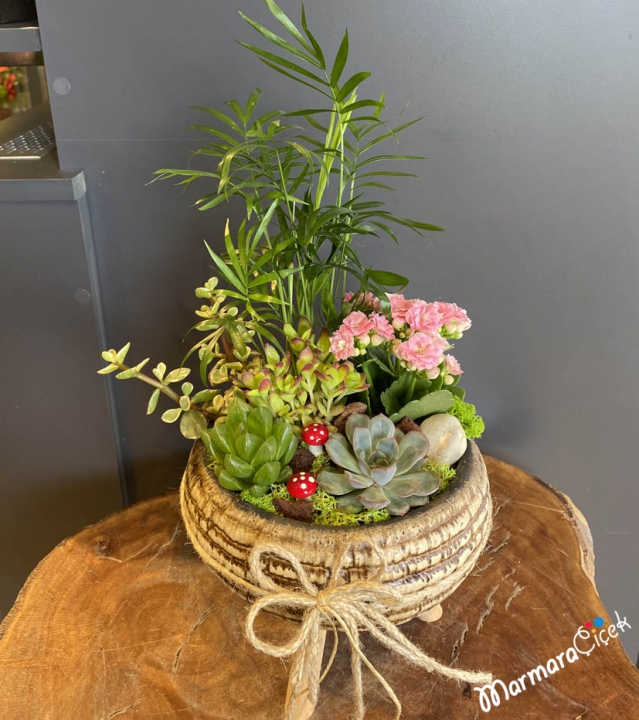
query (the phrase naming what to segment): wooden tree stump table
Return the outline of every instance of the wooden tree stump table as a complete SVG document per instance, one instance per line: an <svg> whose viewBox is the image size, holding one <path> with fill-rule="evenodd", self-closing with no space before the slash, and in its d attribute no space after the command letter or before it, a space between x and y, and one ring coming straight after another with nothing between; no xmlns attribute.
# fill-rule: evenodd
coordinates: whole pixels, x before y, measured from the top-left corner
<svg viewBox="0 0 639 720"><path fill-rule="evenodd" d="M281 718L287 687L287 664L256 651L243 637L246 603L220 583L187 543L175 494L144 502L88 528L59 545L34 571L0 629L0 719L5 720L113 720L175 718L179 720L268 720ZM488 546L470 578L443 605L443 616L432 624L415 620L401 626L407 637L435 659L459 668L488 671L507 684L571 647L577 628L599 616L611 622L595 590L592 545L586 521L566 497L523 471L487 457L495 508L494 529ZM492 707L489 717L546 720L631 720L639 718L639 675L616 638L533 684L524 681L526 690ZM470 686L413 668L368 638L363 650L394 689L403 705L403 718L426 720L473 720L484 715L477 692ZM352 685L348 644L342 641L332 668L322 684L314 719L346 720L352 709ZM369 671L363 670L367 720L393 719L394 707ZM262 615L259 629L263 636L275 641L290 636L291 621ZM591 642L578 640L586 650Z"/></svg>

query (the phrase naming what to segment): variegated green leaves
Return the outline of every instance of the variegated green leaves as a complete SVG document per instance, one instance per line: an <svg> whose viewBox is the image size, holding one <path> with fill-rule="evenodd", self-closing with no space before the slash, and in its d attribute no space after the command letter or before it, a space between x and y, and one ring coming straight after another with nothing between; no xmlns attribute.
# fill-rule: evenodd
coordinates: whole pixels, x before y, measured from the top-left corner
<svg viewBox="0 0 639 720"><path fill-rule="evenodd" d="M193 393L194 388L191 382L184 382L191 372L189 368L181 367L168 372L165 364L161 362L152 370L154 378L140 372L148 362L148 358L134 366L130 367L124 364L131 343L128 344L118 351L111 349L102 353L102 357L108 364L97 372L100 374L118 373L115 377L122 380L137 378L154 388L147 406L147 414L152 414L157 408L160 394L164 394L178 405L162 413L163 422L173 423L180 419L180 431L187 439L198 439L206 429L209 420L222 410L225 400L218 389L206 389ZM179 393L170 386L178 383L182 383Z"/></svg>

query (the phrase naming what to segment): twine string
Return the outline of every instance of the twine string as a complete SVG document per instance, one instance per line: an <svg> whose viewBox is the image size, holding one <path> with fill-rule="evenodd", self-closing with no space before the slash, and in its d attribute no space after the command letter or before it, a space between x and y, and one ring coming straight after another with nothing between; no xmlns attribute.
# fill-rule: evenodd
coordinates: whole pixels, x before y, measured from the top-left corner
<svg viewBox="0 0 639 720"><path fill-rule="evenodd" d="M264 543L253 548L249 558L250 570L257 585L265 594L253 604L247 616L246 631L247 639L255 648L275 657L283 658L293 656L290 678L291 691L285 712L285 720L294 720L293 714L296 701L304 692L308 693L308 700L313 706L317 701L319 685L328 672L335 658L338 645L338 626L344 633L351 649L351 667L354 684L355 720L363 720L365 712L362 678L362 663L366 666L381 685L395 706L395 720L401 717L401 703L389 683L368 659L361 646L360 630L365 629L381 644L414 665L450 678L472 683L490 683L493 677L488 673L460 670L443 665L426 654L410 641L384 613L390 609L400 610L416 602L416 597L404 598L399 590L378 581L382 568L381 564L370 578L339 584L341 570L345 567L346 549L335 564L327 587L320 590L311 581L304 567L291 552L274 544ZM277 606L291 608L301 612L303 618L298 630L290 640L277 645L265 641L256 634L254 623L261 611ZM279 586L264 571L262 559L265 555L274 556L287 561L293 570L299 588L291 590ZM320 678L314 673L316 661L315 655L321 631L325 623L331 624L334 634L333 648L326 667ZM427 600L433 591L427 588L417 600Z"/></svg>

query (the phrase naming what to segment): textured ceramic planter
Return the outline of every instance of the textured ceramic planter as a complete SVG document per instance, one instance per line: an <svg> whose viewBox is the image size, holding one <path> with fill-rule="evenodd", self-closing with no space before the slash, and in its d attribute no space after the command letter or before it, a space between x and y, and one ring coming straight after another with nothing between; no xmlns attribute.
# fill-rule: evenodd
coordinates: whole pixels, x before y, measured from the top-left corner
<svg viewBox="0 0 639 720"><path fill-rule="evenodd" d="M303 565L313 583L320 589L328 584L333 567L346 549L342 580L351 582L371 575L371 568L379 568L382 557L385 567L378 579L399 589L408 601L401 611L387 611L387 616L396 623L408 621L436 606L456 589L470 573L486 544L492 525L492 505L488 479L483 459L475 443L471 441L457 468L457 478L448 490L425 506L413 509L405 516L362 527L328 527L308 524L269 514L241 500L238 494L223 489L207 465L206 450L198 441L192 449L181 487L181 508L188 535L200 557L215 570L219 565L227 571L219 576L226 584L249 600L257 599L252 590L253 581L248 565L248 557L255 544L269 542L293 552ZM275 582L285 587L295 585L295 578L288 563L278 558L271 558L266 571ZM295 619L295 615L283 608L275 608L277 614Z"/></svg>

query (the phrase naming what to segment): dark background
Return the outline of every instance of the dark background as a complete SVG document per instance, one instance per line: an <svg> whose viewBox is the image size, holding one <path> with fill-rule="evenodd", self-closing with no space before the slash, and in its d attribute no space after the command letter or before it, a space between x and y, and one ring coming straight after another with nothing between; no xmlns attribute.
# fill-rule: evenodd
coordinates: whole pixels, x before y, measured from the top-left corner
<svg viewBox="0 0 639 720"><path fill-rule="evenodd" d="M608 609L639 623L637 596L637 481L639 265L638 227L639 7L633 0L539 0L535 2L440 0L326 0L306 4L311 27L332 55L346 26L351 36L352 71L372 69L371 93L386 91L388 106L427 119L406 133L401 152L429 156L417 181L401 183L392 209L445 227L447 232L424 240L403 233L400 249L368 240L360 250L367 261L410 277L409 296L454 301L467 309L475 325L455 350L465 370L464 385L487 422L481 450L527 469L569 495L587 518L594 536L598 590ZM237 10L265 23L269 15L259 0L226 3L219 0L48 0L37 3L62 168L83 168L109 347L134 341L130 358L178 365L188 345L180 345L198 304L192 290L211 273L202 239L219 246L228 208L201 213L190 206L199 191L183 193L169 183L147 184L158 167L184 167L200 139L184 128L203 119L190 105L221 107L226 99L244 100L255 85L263 87L265 107L298 108L309 100L298 87L266 68L234 41L257 39ZM90 306L73 304L72 293L89 282L81 264L82 242L73 208L2 203L0 209L1 250L11 249L2 264L3 316L3 451L2 609L7 610L27 572L60 538L119 506L118 462L133 501L178 485L188 448L175 429L145 415L147 389L129 382L115 387L116 454L107 409ZM561 615L561 608L526 608L524 595L520 604L534 622L538 613ZM61 76L70 81L70 93L56 96L51 83ZM634 658L639 635L634 627L623 639ZM49 287L40 313L37 288L44 276ZM298 2L282 0L282 7L298 19Z"/></svg>

